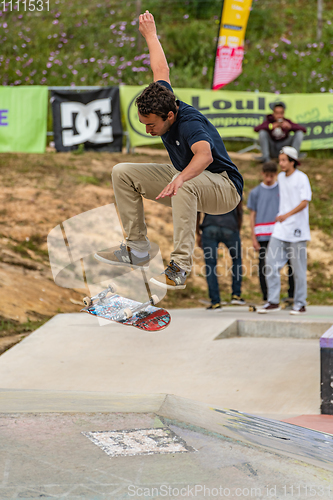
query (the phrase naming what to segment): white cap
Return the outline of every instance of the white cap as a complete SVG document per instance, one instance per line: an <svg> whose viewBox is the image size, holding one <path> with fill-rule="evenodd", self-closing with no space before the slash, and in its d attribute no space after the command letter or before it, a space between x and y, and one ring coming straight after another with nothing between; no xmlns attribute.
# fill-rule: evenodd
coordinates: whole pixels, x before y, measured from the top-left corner
<svg viewBox="0 0 333 500"><path fill-rule="evenodd" d="M298 153L296 149L296 148L289 146L284 146L280 151L280 153L284 153L285 154L289 157L296 161L296 164L299 165L300 163L298 160Z"/></svg>

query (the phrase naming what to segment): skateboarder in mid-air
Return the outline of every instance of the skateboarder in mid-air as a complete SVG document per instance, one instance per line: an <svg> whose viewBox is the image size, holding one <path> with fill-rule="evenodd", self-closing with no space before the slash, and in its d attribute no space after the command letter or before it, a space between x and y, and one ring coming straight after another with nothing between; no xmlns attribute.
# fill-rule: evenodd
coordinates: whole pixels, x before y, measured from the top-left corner
<svg viewBox="0 0 333 500"><path fill-rule="evenodd" d="M139 28L147 43L154 80L141 94L136 101L139 119L145 126L147 134L154 136L160 136L169 154L172 164L146 164L122 163L115 166L112 172L112 179L116 202L127 238L126 243L108 251L95 253L97 260L111 264L126 264L136 268L149 266L150 248L144 216L142 197L156 201L172 208L174 231L174 246L170 263L161 275L151 278L152 282L164 288L173 289L183 289L192 266L192 259L195 243L197 211L212 214L226 213L234 209L241 200L243 180L237 168L230 159L220 136L216 129L199 111L183 102L176 100L170 82L168 64L162 47L158 39L153 15L147 11L139 17Z"/></svg>

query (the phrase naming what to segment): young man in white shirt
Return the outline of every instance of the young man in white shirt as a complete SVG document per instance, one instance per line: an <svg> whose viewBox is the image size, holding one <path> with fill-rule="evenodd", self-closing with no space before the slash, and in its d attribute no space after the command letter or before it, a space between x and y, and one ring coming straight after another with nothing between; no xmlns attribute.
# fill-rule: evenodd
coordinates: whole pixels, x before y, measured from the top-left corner
<svg viewBox="0 0 333 500"><path fill-rule="evenodd" d="M280 291L280 271L289 259L294 275L295 283L294 306L290 314L306 314L307 280L307 254L306 250L307 242L310 238L309 215L308 204L312 196L310 183L307 175L296 168L299 164L297 149L286 145L281 150L279 157L279 163L281 170L278 179L280 196L279 211L267 252L266 261L268 296L268 301L263 308L257 311L262 314L270 312L279 311Z"/></svg>

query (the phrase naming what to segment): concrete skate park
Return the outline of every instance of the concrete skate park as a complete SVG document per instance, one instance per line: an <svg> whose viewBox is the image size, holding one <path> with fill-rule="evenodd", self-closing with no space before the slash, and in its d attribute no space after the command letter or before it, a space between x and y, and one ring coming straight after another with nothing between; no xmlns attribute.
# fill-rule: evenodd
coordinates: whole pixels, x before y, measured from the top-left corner
<svg viewBox="0 0 333 500"><path fill-rule="evenodd" d="M243 307L225 307L221 310L179 309L171 311L171 325L161 332L151 333L109 322L101 326L94 317L81 313L58 315L0 357L1 413L0 498L160 498L206 497L227 498L308 498L310 494L328 498L333 495L333 415L320 415L320 337L333 325L333 308L309 306L307 316L291 317L286 310L261 317Z"/></svg>

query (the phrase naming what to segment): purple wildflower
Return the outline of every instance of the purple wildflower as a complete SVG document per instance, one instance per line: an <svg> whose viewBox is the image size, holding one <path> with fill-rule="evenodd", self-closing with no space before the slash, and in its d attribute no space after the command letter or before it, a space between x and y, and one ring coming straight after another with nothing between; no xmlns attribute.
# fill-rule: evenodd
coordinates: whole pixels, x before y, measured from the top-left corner
<svg viewBox="0 0 333 500"><path fill-rule="evenodd" d="M284 37L281 37L280 40L285 43L289 45L290 43L291 45L291 41L288 39Z"/></svg>

